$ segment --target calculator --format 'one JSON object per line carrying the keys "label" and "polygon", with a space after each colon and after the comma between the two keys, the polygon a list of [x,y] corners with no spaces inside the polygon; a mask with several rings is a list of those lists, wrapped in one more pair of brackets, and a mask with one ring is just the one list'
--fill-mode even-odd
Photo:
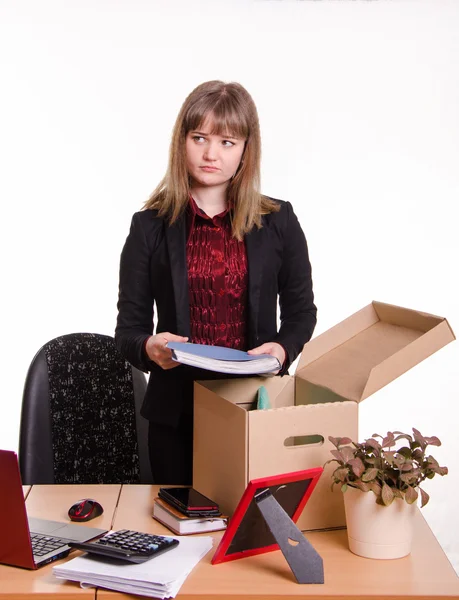
{"label": "calculator", "polygon": [[94,541],[86,542],[72,542],[67,544],[73,548],[83,550],[89,553],[122,560],[135,563],[142,563],[164,552],[172,549],[178,545],[179,541],[172,537],[150,534],[129,530],[120,530],[108,534]]}

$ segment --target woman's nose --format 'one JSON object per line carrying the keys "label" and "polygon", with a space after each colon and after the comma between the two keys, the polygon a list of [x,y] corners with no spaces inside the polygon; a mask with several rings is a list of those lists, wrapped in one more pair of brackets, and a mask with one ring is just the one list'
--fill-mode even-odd
{"label": "woman's nose", "polygon": [[213,161],[217,159],[218,155],[218,153],[217,144],[213,142],[210,142],[206,145],[204,155],[205,160]]}

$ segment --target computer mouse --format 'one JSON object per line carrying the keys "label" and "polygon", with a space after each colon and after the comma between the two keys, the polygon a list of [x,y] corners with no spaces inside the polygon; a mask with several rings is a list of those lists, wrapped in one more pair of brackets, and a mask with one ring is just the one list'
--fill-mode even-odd
{"label": "computer mouse", "polygon": [[73,504],[70,508],[68,512],[69,518],[73,521],[81,522],[88,521],[99,516],[103,513],[103,508],[100,503],[92,499],[82,499]]}

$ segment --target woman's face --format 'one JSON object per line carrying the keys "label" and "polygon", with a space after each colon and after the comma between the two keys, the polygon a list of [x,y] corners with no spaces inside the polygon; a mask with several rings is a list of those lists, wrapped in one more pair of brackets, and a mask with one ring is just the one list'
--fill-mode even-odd
{"label": "woman's face", "polygon": [[194,183],[205,187],[226,187],[229,181],[235,174],[239,166],[245,146],[245,139],[237,138],[230,135],[225,136],[210,134],[213,129],[212,119],[207,118],[198,130],[188,132],[186,139],[186,158],[188,171]]}

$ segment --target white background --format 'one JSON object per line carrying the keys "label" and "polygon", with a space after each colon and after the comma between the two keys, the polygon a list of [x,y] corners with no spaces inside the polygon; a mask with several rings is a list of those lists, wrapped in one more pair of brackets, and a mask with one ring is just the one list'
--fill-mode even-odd
{"label": "white background", "polygon": [[[375,299],[447,317],[455,332],[459,331],[457,203],[459,187],[459,1],[231,1],[77,0],[0,0],[0,141],[2,374],[0,448],[17,449],[23,380],[34,353],[49,339],[68,332],[85,331],[113,334],[116,315],[118,260],[133,213],[140,208],[165,171],[171,128],[183,99],[197,84],[210,79],[236,80],[247,87],[259,108],[263,140],[263,192],[292,202],[309,242],[319,316],[317,335]],[[425,435],[439,435],[444,445],[433,452],[441,464],[449,466],[450,474],[425,484],[433,500],[422,511],[455,567],[459,572],[458,451],[457,405],[459,384],[459,346],[454,342],[361,404],[360,436],[417,426]]]}

